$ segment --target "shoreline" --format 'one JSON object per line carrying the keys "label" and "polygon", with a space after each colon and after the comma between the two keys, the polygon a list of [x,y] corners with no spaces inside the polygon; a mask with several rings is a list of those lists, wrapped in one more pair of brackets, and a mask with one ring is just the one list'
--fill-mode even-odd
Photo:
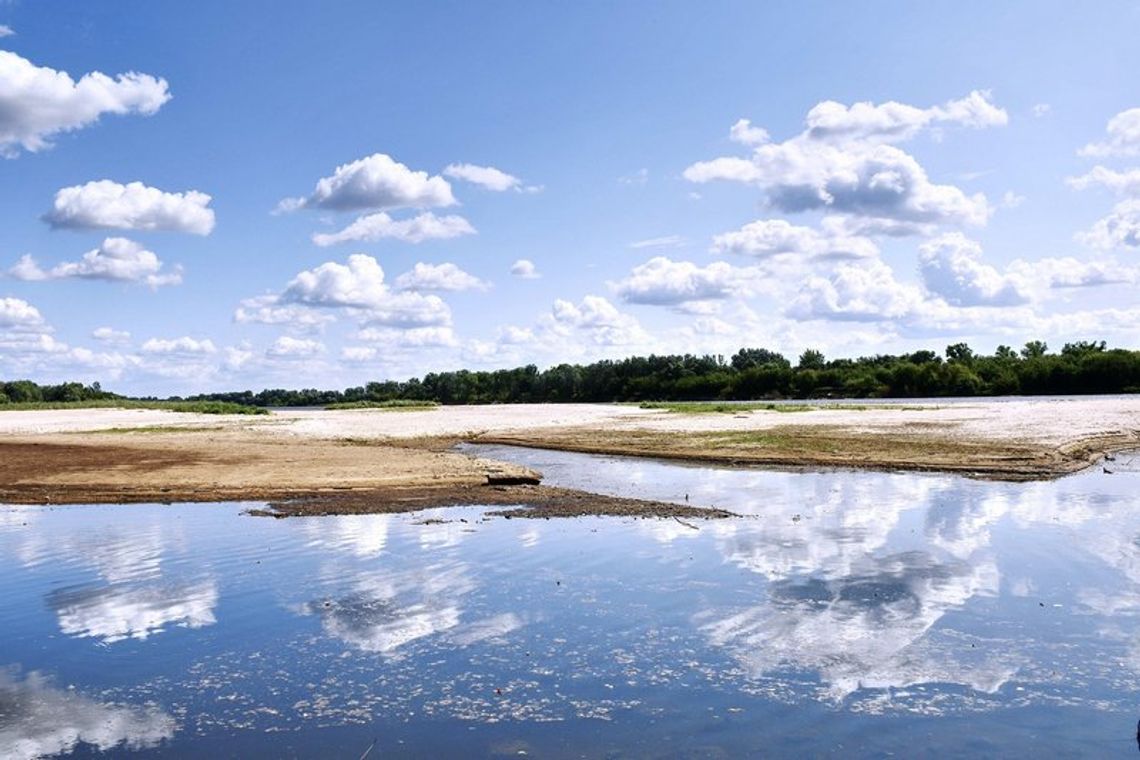
{"label": "shoreline", "polygon": [[27,504],[254,501],[275,504],[280,515],[406,511],[458,504],[535,505],[537,516],[596,514],[678,516],[680,505],[624,500],[538,485],[542,475],[520,466],[451,451],[455,443],[518,445],[541,449],[651,458],[717,466],[792,469],[853,469],[944,473],[991,480],[1016,481],[1051,479],[1086,469],[1111,452],[1140,448],[1140,399],[1077,399],[946,405],[912,404],[907,407],[692,415],[614,405],[529,405],[490,407],[451,407],[394,413],[373,410],[295,411],[254,418],[211,417],[142,410],[109,410],[8,412],[0,418],[0,503]]}

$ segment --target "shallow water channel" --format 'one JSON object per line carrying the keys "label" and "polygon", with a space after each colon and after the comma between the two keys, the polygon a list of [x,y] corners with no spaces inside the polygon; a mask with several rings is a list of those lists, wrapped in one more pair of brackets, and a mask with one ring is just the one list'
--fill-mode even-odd
{"label": "shallow water channel", "polygon": [[473,756],[612,757],[876,755],[1133,756],[1140,708],[1140,459],[1130,456],[1054,483],[1002,484],[923,474],[733,470],[500,447],[478,447],[478,454],[535,466],[549,483],[614,494],[719,506],[746,516],[722,521],[596,518],[553,520],[483,518],[478,507],[390,515],[269,519],[243,515],[243,504],[39,507],[0,507],[0,757],[121,755],[199,757],[468,757]]}

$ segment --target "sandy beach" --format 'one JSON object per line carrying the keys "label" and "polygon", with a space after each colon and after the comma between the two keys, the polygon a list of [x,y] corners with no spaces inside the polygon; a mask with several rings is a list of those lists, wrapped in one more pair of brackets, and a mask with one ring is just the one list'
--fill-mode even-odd
{"label": "sandy beach", "polygon": [[[150,410],[86,409],[0,412],[0,502],[37,504],[249,500],[302,504],[311,511],[402,510],[447,503],[548,503],[571,514],[582,510],[581,501],[537,485],[542,473],[450,451],[458,441],[506,443],[564,450],[659,457],[745,466],[844,467],[952,472],[974,477],[1017,480],[1050,478],[1090,466],[1111,451],[1140,447],[1140,398],[993,400],[853,406],[830,409],[693,414],[644,409],[629,405],[533,405],[446,407],[417,411],[288,409],[260,417],[199,415]],[[621,514],[638,512],[637,504],[609,504],[596,509]]]}

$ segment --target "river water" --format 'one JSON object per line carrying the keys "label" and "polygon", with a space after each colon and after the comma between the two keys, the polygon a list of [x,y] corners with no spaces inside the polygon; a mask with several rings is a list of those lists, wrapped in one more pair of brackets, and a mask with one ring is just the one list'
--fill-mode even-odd
{"label": "river water", "polygon": [[478,453],[542,469],[548,483],[622,495],[721,506],[745,516],[721,521],[596,518],[545,520],[485,518],[478,507],[389,515],[272,519],[244,516],[244,504],[39,507],[0,506],[0,757],[123,755],[197,757],[462,757],[1027,756],[1134,756],[1140,705],[1140,460],[1123,454],[1103,468],[1048,483],[1000,484],[923,474],[733,470],[500,447],[480,447]]}

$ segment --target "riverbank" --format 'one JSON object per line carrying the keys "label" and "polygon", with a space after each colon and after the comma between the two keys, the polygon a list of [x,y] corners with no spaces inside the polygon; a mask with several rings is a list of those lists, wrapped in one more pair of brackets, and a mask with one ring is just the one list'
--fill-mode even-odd
{"label": "riverbank", "polygon": [[571,451],[655,457],[730,465],[790,468],[841,467],[947,472],[1001,480],[1047,479],[1088,467],[1109,452],[1140,447],[1140,397],[1085,398],[850,406],[793,411],[782,408],[699,414],[615,405],[526,405],[440,408],[420,411],[348,410],[286,410],[259,417],[224,417],[145,410],[63,410],[0,413],[0,503],[46,504],[81,503],[256,501],[303,505],[279,513],[354,511],[409,511],[427,506],[464,503],[546,505],[546,515],[593,513],[679,516],[677,505],[612,503],[596,497],[582,498],[536,485],[541,473],[450,451],[457,441],[513,444]]}

